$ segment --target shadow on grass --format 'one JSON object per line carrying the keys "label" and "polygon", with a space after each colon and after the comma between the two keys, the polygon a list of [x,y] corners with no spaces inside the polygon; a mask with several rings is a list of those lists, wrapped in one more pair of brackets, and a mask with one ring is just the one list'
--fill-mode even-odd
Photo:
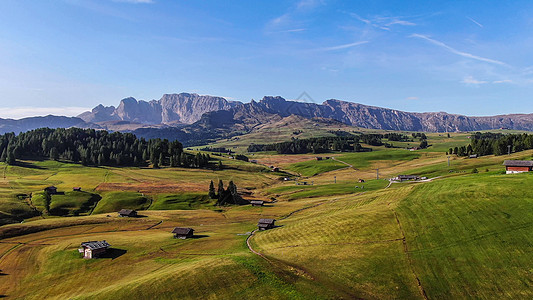
{"label": "shadow on grass", "polygon": [[16,164],[18,166],[26,168],[35,169],[46,170],[47,168],[41,166],[35,165],[36,164],[21,161],[17,161]]}
{"label": "shadow on grass", "polygon": [[209,235],[194,235],[190,238],[193,239],[198,239],[205,238],[209,237]]}
{"label": "shadow on grass", "polygon": [[127,250],[120,249],[114,248],[109,248],[106,252],[98,257],[99,258],[104,259],[109,258],[113,260],[127,253]]}

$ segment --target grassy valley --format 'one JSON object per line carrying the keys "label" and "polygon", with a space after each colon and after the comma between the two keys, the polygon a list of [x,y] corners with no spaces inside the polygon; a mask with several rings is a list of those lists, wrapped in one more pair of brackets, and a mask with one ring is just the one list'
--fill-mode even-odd
{"label": "grassy valley", "polygon": [[[373,152],[281,155],[272,152],[242,153],[258,161],[254,163],[231,159],[231,155],[211,156],[223,163],[224,169],[190,169],[178,167],[88,167],[67,162],[26,160],[12,166],[1,164],[4,176],[0,183],[0,213],[5,225],[0,227],[0,295],[13,299],[87,299],[96,297],[107,299],[195,299],[199,298],[218,299],[251,298],[274,299],[443,299],[474,298],[527,299],[533,297],[533,265],[531,261],[533,214],[532,174],[504,175],[503,159],[530,159],[533,155],[533,149],[508,155],[467,158],[450,155],[450,166],[446,152],[449,148],[468,144],[468,134],[453,134],[449,137],[442,134],[428,134],[429,149],[408,151],[406,142],[391,142],[403,148],[363,145],[372,148]],[[235,183],[244,198],[266,200],[266,206],[215,206],[216,201],[207,196],[210,180]],[[82,241],[107,240],[113,248],[102,258],[87,261],[76,251]],[[195,228],[195,239],[173,239],[171,231],[176,226]],[[399,183],[386,180],[400,174],[412,174],[430,178],[424,181]],[[254,232],[259,218],[275,218],[277,227],[268,231]],[[122,208],[139,209],[140,218],[121,218],[115,213]],[[49,195],[42,190],[52,185],[65,194]],[[251,142],[244,135],[239,142]],[[273,173],[270,166],[281,168]]]}

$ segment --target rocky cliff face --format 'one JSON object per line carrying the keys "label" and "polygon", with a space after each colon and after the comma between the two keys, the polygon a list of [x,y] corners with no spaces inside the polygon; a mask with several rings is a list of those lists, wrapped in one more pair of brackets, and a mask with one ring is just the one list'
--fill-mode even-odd
{"label": "rocky cliff face", "polygon": [[244,104],[240,102],[232,102],[220,97],[202,96],[195,94],[182,93],[164,95],[160,100],[144,101],[138,101],[133,98],[123,99],[118,107],[106,107],[99,105],[90,112],[83,113],[79,117],[87,122],[100,123],[119,120],[143,124],[171,125],[184,124],[190,124],[204,130],[220,128],[239,130],[245,130],[266,122],[293,115],[309,118],[325,118],[337,120],[346,124],[367,128],[390,130],[422,131],[431,132],[460,131],[470,131],[503,128],[526,130],[533,130],[533,114],[515,115],[506,115],[490,117],[470,117],[439,112],[435,113],[412,113],[332,99],[321,104],[287,101],[283,98],[278,96],[266,96],[258,102],[254,101]]}
{"label": "rocky cliff face", "polygon": [[96,107],[90,112],[85,112],[77,116],[87,122],[103,122],[117,120],[146,124],[191,124],[199,120],[204,113],[214,111],[223,110],[227,110],[239,104],[238,102],[231,102],[221,97],[203,96],[197,94],[182,93],[178,94],[166,94],[159,100],[153,100],[148,102],[142,100],[138,101],[132,97],[123,99],[117,108],[112,106],[106,107],[100,105]]}

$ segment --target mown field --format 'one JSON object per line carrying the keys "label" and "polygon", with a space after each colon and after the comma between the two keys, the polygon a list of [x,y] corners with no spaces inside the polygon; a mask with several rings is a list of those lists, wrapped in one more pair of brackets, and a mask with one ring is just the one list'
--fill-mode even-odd
{"label": "mown field", "polygon": [[[0,296],[10,299],[239,299],[532,299],[533,293],[533,174],[503,175],[503,159],[531,159],[533,150],[502,156],[490,156],[473,159],[451,157],[449,167],[445,151],[452,145],[464,145],[467,134],[452,134],[449,139],[446,135],[427,135],[434,148],[422,151],[376,147],[369,153],[331,153],[335,160],[317,161],[314,155],[281,156],[270,153],[256,153],[259,165],[221,157],[226,168],[222,170],[89,167],[55,161],[25,161],[17,166],[0,165],[6,176],[0,182],[0,218],[18,223],[0,226]],[[215,200],[207,198],[208,182],[220,179],[226,184],[232,179],[247,198],[268,200],[264,207],[240,206],[214,206]],[[107,240],[113,247],[106,257],[93,260],[83,260],[77,251],[80,243],[89,240]],[[435,179],[425,182],[390,183],[387,179],[399,174],[414,174]],[[249,238],[259,218],[276,218],[278,226],[274,229],[255,233]],[[173,239],[171,232],[177,226],[195,228],[195,238],[184,240]],[[115,212],[122,208],[140,209],[141,218],[118,218]],[[53,184],[65,194],[47,196],[41,189]],[[280,166],[281,172],[269,172],[269,165]],[[299,181],[283,181],[288,173]],[[251,246],[260,256],[249,249],[246,242],[248,238]],[[71,191],[73,187],[82,187],[82,192]],[[378,167],[380,179],[375,179]]]}

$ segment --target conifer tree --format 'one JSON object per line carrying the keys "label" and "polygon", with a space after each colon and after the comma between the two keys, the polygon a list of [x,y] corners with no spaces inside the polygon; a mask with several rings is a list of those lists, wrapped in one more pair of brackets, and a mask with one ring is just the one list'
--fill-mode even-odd
{"label": "conifer tree", "polygon": [[209,192],[208,194],[211,199],[216,199],[217,197],[215,190],[214,183],[211,179],[209,187]]}

